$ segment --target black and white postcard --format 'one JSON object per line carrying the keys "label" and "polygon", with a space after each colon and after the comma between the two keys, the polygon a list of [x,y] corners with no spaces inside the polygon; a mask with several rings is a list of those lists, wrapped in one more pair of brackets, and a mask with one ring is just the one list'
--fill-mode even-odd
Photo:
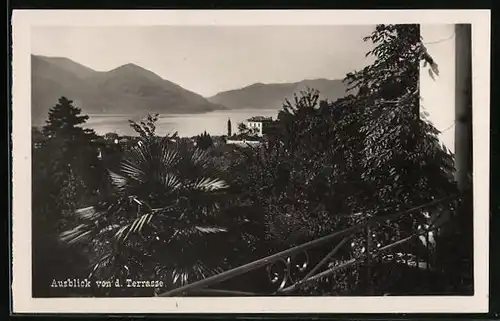
{"label": "black and white postcard", "polygon": [[486,312],[488,304],[490,12],[482,10],[444,11],[216,11],[109,11],[15,10],[13,14],[13,101],[12,110],[13,172],[13,312],[48,313],[259,313]]}

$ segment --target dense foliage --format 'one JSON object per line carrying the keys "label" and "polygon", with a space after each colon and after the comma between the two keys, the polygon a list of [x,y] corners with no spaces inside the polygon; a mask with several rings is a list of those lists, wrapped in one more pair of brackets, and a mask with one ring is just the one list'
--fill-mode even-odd
{"label": "dense foliage", "polygon": [[[275,199],[271,203],[295,208],[296,213],[303,211],[308,224],[330,230],[335,228],[336,218],[362,211],[366,215],[379,215],[422,204],[455,193],[455,188],[452,181],[453,167],[453,156],[437,142],[437,130],[429,123],[419,117],[419,63],[428,56],[422,54],[423,48],[416,25],[381,26],[367,39],[374,43],[374,48],[369,54],[376,56],[375,63],[360,71],[347,75],[346,80],[357,93],[335,102],[318,101],[318,92],[310,90],[295,97],[293,103],[287,101],[279,115],[272,140],[264,149],[245,159],[242,167],[255,166],[254,170],[248,171],[247,183],[258,182],[261,193],[252,190],[249,194],[256,200],[270,200],[263,195],[272,195]],[[316,215],[320,221],[310,221]],[[326,231],[318,231],[316,236]]]}
{"label": "dense foliage", "polygon": [[[437,66],[422,44],[418,25],[379,25],[365,40],[373,42],[373,49],[367,53],[375,58],[373,64],[347,75],[344,81],[352,87],[349,95],[334,102],[320,100],[318,91],[311,89],[298,93],[292,101],[285,101],[276,121],[267,128],[264,143],[256,147],[240,147],[215,143],[207,132],[195,137],[195,145],[175,135],[160,137],[155,132],[158,115],[148,117],[143,121],[129,123],[139,137],[126,145],[107,143],[96,145],[96,134],[81,128],[87,118],[64,97],[51,111],[48,123],[42,132],[35,130],[33,185],[34,190],[33,213],[36,224],[34,239],[43,244],[49,244],[40,236],[61,233],[63,242],[76,247],[78,269],[68,270],[67,274],[109,280],[121,279],[162,280],[166,286],[132,290],[134,295],[150,295],[191,282],[371,219],[404,210],[455,195],[453,155],[439,143],[436,129],[420,115],[419,71],[421,65],[429,65],[430,75],[438,72]],[[434,278],[422,283],[420,270],[408,267],[409,257],[429,256],[429,240],[416,238],[403,247],[375,259],[368,265],[361,263],[300,289],[299,293],[350,295],[372,293],[434,291],[441,290]],[[331,267],[364,254],[368,233],[376,247],[413,235],[418,228],[432,224],[438,214],[454,211],[454,202],[436,202],[436,204],[355,234],[327,264]],[[228,286],[240,290],[267,291],[265,271],[256,271],[229,282]],[[94,295],[131,295],[131,289],[112,288],[95,291]],[[239,137],[255,138],[256,132],[242,124],[238,126]],[[42,267],[41,259],[50,253],[34,247],[35,265]],[[328,246],[311,253],[312,263],[323,257],[332,247]],[[399,277],[414,280],[415,284],[406,283],[407,288],[397,288]],[[105,155],[100,161],[96,156],[98,150]]]}
{"label": "dense foliage", "polygon": [[95,197],[100,185],[101,169],[96,159],[97,151],[91,141],[96,137],[93,132],[79,127],[85,122],[87,117],[80,115],[80,109],[74,106],[71,101],[63,96],[56,105],[49,112],[47,123],[42,130],[33,129],[32,169],[33,239],[33,267],[35,295],[45,296],[53,294],[57,290],[49,288],[53,278],[69,277],[80,274],[82,265],[85,265],[85,257],[58,242],[58,234],[72,225],[72,212]]}
{"label": "dense foliage", "polygon": [[[125,152],[118,173],[109,171],[109,176],[113,189],[95,206],[76,211],[78,224],[75,228],[63,233],[62,239],[70,243],[79,243],[90,244],[93,270],[92,276],[99,280],[131,279],[136,280],[164,280],[165,286],[178,286],[207,276],[228,267],[226,251],[221,251],[227,247],[228,227],[235,224],[225,213],[227,183],[220,178],[220,170],[205,151],[185,144],[172,142],[172,137],[158,137],[155,133],[155,120],[150,116],[147,122],[137,126],[137,130],[141,137],[136,146]],[[152,294],[152,289],[146,289],[144,294]]]}
{"label": "dense foliage", "polygon": [[205,131],[204,132],[196,137],[196,145],[199,149],[206,150],[207,150],[215,145],[214,144],[212,137]]}

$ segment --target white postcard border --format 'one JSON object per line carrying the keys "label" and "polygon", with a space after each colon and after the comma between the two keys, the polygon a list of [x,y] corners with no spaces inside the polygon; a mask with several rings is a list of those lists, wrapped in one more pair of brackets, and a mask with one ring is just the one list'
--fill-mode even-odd
{"label": "white postcard border", "polygon": [[[490,10],[484,10],[313,10],[249,10],[245,11],[225,10],[179,10],[173,11],[153,10],[14,10],[12,18],[12,37],[13,41],[12,136],[13,201],[12,205],[13,245],[13,277],[12,288],[14,313],[382,313],[459,313],[488,312],[489,268],[489,172],[490,46]],[[415,297],[273,297],[227,298],[60,298],[39,299],[31,297],[31,142],[30,30],[32,26],[86,26],[209,25],[243,26],[262,25],[354,25],[380,23],[405,23],[438,24],[471,23],[473,32],[473,109],[474,235],[474,281],[475,295],[468,297],[427,296]]]}

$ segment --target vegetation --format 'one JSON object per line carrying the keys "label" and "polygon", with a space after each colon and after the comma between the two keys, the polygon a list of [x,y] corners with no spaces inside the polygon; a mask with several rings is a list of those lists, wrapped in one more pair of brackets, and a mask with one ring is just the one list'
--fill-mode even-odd
{"label": "vegetation", "polygon": [[[52,278],[89,277],[95,280],[162,280],[164,287],[94,289],[93,295],[152,295],[211,275],[374,218],[401,211],[457,194],[457,189],[453,180],[453,156],[437,139],[438,131],[419,114],[419,64],[427,64],[431,73],[438,71],[436,65],[423,46],[417,25],[380,25],[364,40],[373,42],[374,63],[345,77],[345,83],[352,89],[349,96],[333,101],[321,100],[318,90],[308,89],[297,94],[292,101],[286,101],[261,146],[244,148],[215,143],[206,131],[195,138],[196,146],[174,134],[161,137],[156,134],[157,115],[149,115],[142,123],[130,122],[138,137],[126,145],[111,143],[100,145],[94,132],[81,128],[87,118],[64,96],[50,112],[47,124],[42,131],[34,130],[33,168],[34,265],[35,276],[34,288],[42,289],[37,295],[58,295],[48,286]],[[408,256],[417,257],[429,254],[429,240],[417,238],[398,251],[406,253],[402,259],[393,251],[376,259],[369,265],[377,284],[367,284],[363,276],[367,266],[355,266],[298,289],[302,294],[365,294],[370,287],[371,293],[425,293],[449,290],[439,265],[433,266],[435,272],[422,283],[420,270],[407,267]],[[439,202],[432,206],[380,225],[369,231],[375,245],[386,244],[411,235],[420,227],[432,224],[437,214],[456,210],[454,202]],[[266,272],[259,270],[229,281],[226,285],[239,291],[271,291]],[[359,256],[365,249],[366,230],[355,235],[328,264],[332,266]],[[54,256],[65,259],[60,271],[43,271],[47,259]],[[328,246],[311,253],[311,261],[316,262],[332,249]],[[394,288],[396,278],[388,272],[416,283],[405,282],[406,288]],[[241,123],[238,128],[240,135],[252,137],[256,134]],[[96,151],[104,151],[104,158],[99,161]],[[56,248],[43,248],[44,244],[57,244]],[[441,251],[442,261],[447,254]],[[59,233],[61,242],[55,241]]]}
{"label": "vegetation", "polygon": [[119,173],[110,172],[109,176],[113,189],[99,204],[76,212],[81,224],[63,234],[63,239],[71,243],[76,242],[91,243],[94,276],[100,279],[130,278],[136,280],[167,280],[177,286],[206,276],[225,266],[225,257],[217,255],[217,250],[223,243],[225,236],[220,235],[227,231],[220,209],[224,198],[224,190],[228,188],[227,183],[219,178],[218,169],[213,164],[205,152],[180,144],[172,144],[168,136],[160,139],[154,134],[154,122],[148,122],[139,131],[143,134],[138,144],[124,154]]}
{"label": "vegetation", "polygon": [[237,127],[238,131],[238,133],[234,135],[233,134],[233,138],[240,139],[254,140],[258,139],[258,129],[253,127],[249,127],[244,123],[238,123]]}
{"label": "vegetation", "polygon": [[80,115],[80,110],[73,106],[72,102],[63,96],[56,105],[50,110],[47,123],[43,130],[33,129],[33,139],[36,139],[32,152],[33,162],[32,176],[33,228],[33,253],[34,295],[53,295],[55,290],[48,287],[51,283],[52,278],[68,277],[81,274],[80,266],[86,259],[78,253],[63,246],[58,242],[58,234],[69,227],[72,219],[72,213],[86,202],[93,199],[97,194],[100,184],[100,168],[96,158],[97,152],[92,143],[95,135],[92,131],[83,129],[78,126],[85,122],[88,117]]}
{"label": "vegetation", "polygon": [[196,137],[196,146],[201,149],[204,150],[206,150],[213,147],[214,145],[214,143],[212,138],[205,130],[204,132]]}

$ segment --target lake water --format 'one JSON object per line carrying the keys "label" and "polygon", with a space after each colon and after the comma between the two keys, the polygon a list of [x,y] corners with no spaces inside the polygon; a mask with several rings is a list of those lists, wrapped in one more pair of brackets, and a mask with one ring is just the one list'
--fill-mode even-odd
{"label": "lake water", "polygon": [[[227,135],[227,120],[231,120],[233,133],[237,132],[237,127],[238,123],[244,122],[249,118],[254,116],[277,117],[278,110],[274,109],[248,109],[246,110],[232,110],[216,111],[199,114],[178,114],[160,115],[157,124],[157,134],[162,135],[171,134],[177,131],[180,137],[191,137],[199,134],[205,131],[211,135]],[[90,114],[85,127],[94,129],[99,134],[104,134],[114,132],[120,135],[136,135],[135,131],[129,126],[129,120],[140,120],[140,117],[129,115],[109,115]]]}

